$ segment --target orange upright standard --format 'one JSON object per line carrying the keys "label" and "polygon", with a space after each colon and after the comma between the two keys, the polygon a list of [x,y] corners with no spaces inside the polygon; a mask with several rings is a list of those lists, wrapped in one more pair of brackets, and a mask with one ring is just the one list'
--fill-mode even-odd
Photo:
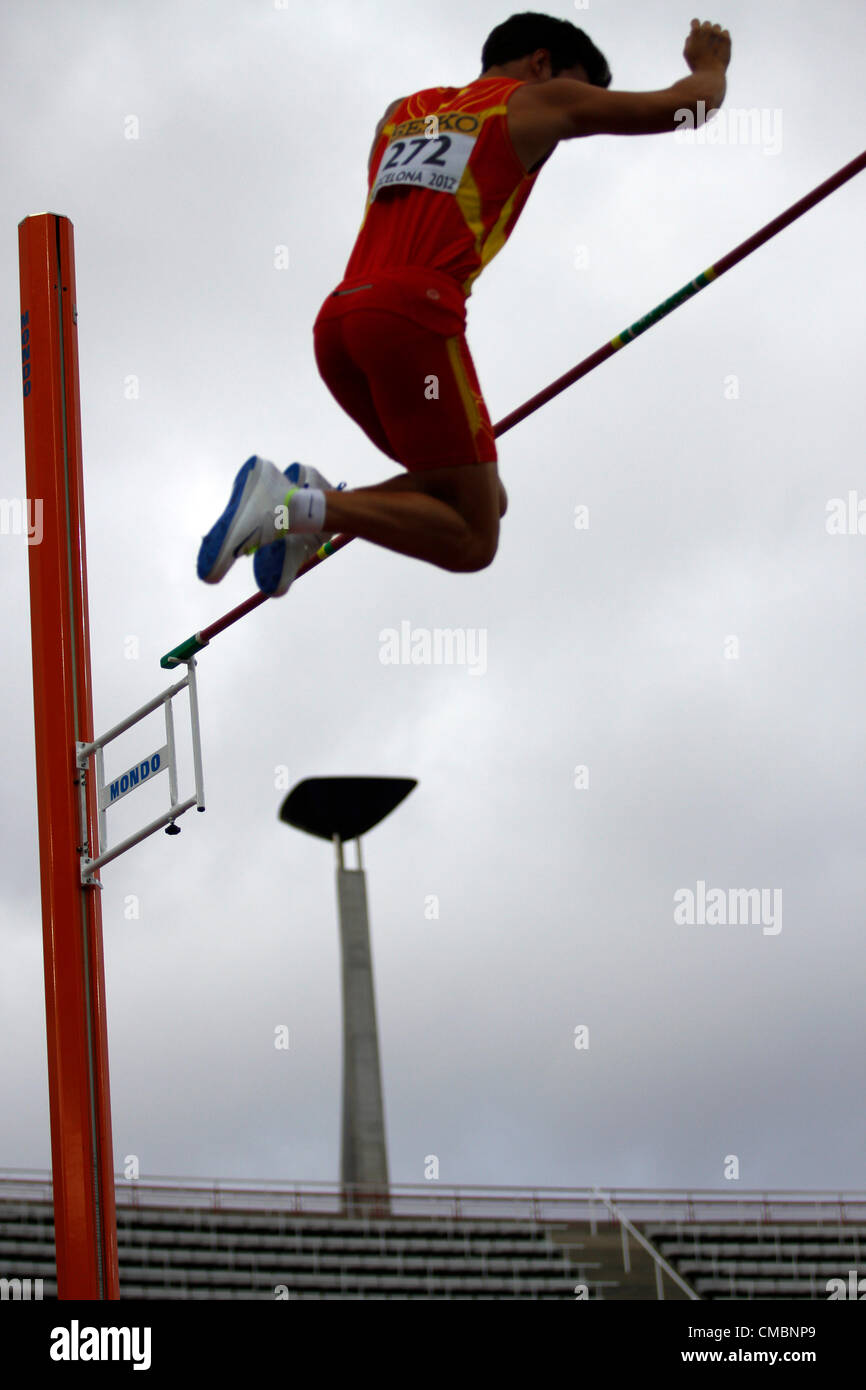
{"label": "orange upright standard", "polygon": [[77,745],[93,739],[78,365],[77,318],[72,223],[63,216],[45,214],[26,218],[19,226],[21,333],[27,508],[41,514],[41,538],[29,548],[35,736],[54,1210],[58,1296],[65,1300],[119,1299],[119,1290],[102,929],[99,883],[82,884],[81,855],[98,842],[95,791],[77,765]]}

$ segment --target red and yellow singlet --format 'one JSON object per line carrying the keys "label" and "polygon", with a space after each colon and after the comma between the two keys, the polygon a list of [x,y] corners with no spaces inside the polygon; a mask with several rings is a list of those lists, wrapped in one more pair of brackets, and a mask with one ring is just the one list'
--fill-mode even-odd
{"label": "red and yellow singlet", "polygon": [[[516,153],[507,128],[507,100],[521,82],[515,79],[481,78],[463,88],[437,87],[414,93],[399,104],[383,127],[370,161],[367,198],[361,226],[342,280],[322,306],[315,324],[317,358],[322,376],[339,402],[378,445],[411,468],[496,457],[492,431],[465,341],[466,300],[477,277],[508,239],[535,183],[538,171],[526,172]],[[353,370],[372,372],[374,355],[381,363],[383,354],[363,349],[359,321],[353,326],[354,348],[338,336],[336,320],[355,319],[357,310],[398,316],[447,340],[455,387],[449,412],[458,411],[462,420],[450,419],[440,442],[428,433],[415,452],[413,429],[428,431],[433,411],[419,411],[417,427],[404,418],[392,429],[384,414],[391,414],[394,379],[390,393],[383,382],[368,382],[373,396],[380,395],[374,411],[364,400],[365,388]],[[418,352],[418,371],[429,359],[421,339]],[[454,435],[468,428],[472,441],[464,447]],[[409,344],[402,342],[403,375],[410,369],[405,359]],[[379,317],[377,333],[380,338],[386,322]]]}
{"label": "red and yellow singlet", "polygon": [[[382,132],[371,161],[367,202],[361,228],[345,273],[348,278],[379,269],[418,266],[439,270],[457,281],[466,297],[479,273],[506,242],[538,177],[525,171],[513,147],[507,128],[507,98],[522,83],[513,79],[484,78],[464,88],[434,88],[409,96],[394,112]],[[425,189],[422,197],[406,196],[411,189]]]}

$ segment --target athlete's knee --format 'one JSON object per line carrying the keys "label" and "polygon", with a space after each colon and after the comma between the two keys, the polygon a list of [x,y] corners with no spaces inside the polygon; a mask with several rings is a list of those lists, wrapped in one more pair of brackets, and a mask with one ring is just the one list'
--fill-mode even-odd
{"label": "athlete's knee", "polygon": [[476,572],[487,568],[492,562],[497,552],[499,534],[498,525],[494,528],[486,528],[482,530],[472,530],[461,546],[453,565],[454,572]]}
{"label": "athlete's knee", "polygon": [[477,571],[483,570],[492,564],[498,549],[498,527],[493,536],[482,541],[475,553],[476,562],[473,568]]}
{"label": "athlete's knee", "polygon": [[507,493],[500,479],[498,484],[499,490],[498,501],[500,518],[504,516],[507,510],[508,502]]}
{"label": "athlete's knee", "polygon": [[459,542],[454,546],[447,567],[457,572],[475,572],[486,568],[492,563],[498,548],[499,520],[507,504],[505,492],[497,475],[495,462],[483,466],[460,469],[431,481],[444,489],[444,496],[462,518],[464,530]]}

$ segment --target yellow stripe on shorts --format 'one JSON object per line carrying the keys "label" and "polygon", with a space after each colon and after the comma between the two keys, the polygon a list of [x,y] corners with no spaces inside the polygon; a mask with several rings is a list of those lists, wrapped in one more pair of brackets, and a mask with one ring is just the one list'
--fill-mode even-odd
{"label": "yellow stripe on shorts", "polygon": [[466,370],[460,352],[460,337],[451,337],[446,340],[447,351],[471,432],[474,440],[484,424],[476,395],[466,374]]}

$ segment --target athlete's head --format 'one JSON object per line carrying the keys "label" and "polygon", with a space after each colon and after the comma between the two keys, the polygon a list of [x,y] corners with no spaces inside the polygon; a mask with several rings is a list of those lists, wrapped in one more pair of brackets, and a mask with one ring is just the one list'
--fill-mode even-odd
{"label": "athlete's head", "polygon": [[527,80],[543,81],[561,75],[574,77],[606,89],[611,83],[611,74],[606,59],[584,32],[568,21],[533,12],[525,12],[513,16],[492,30],[484,44],[481,57],[483,77],[491,69],[518,67],[526,71]]}

